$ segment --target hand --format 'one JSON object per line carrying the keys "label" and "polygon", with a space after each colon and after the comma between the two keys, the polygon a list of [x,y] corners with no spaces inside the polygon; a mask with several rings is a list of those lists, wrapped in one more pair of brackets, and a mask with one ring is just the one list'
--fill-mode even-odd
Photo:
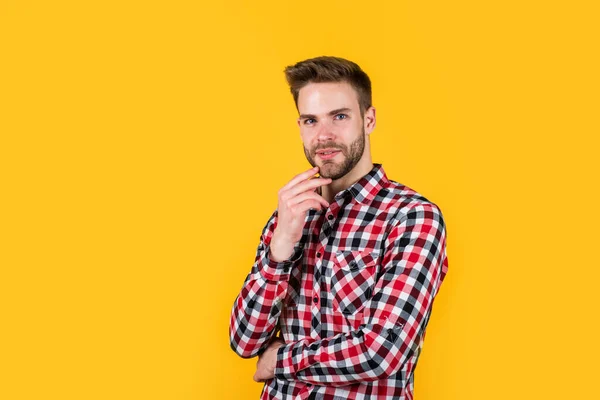
{"label": "hand", "polygon": [[277,358],[277,350],[286,343],[280,338],[276,338],[259,357],[257,364],[257,369],[253,377],[254,381],[259,382],[263,382],[267,380],[275,377],[274,372],[276,366]]}
{"label": "hand", "polygon": [[279,191],[278,196],[278,221],[271,242],[271,255],[274,261],[282,261],[288,258],[293,253],[293,249],[296,243],[301,239],[307,211],[311,208],[320,210],[324,207],[329,207],[329,203],[321,196],[315,192],[316,188],[329,184],[332,180],[329,178],[312,178],[319,168],[315,167],[296,176]]}

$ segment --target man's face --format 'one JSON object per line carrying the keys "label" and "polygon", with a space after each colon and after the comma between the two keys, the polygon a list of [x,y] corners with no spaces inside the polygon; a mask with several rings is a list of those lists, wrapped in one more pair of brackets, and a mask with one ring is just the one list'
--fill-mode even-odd
{"label": "man's face", "polygon": [[312,166],[318,166],[320,175],[325,178],[338,179],[344,176],[352,170],[363,156],[365,145],[365,131],[363,119],[360,114],[357,92],[346,81],[337,83],[310,83],[300,90],[298,98],[298,107],[300,114],[298,121],[303,142],[305,155]]}

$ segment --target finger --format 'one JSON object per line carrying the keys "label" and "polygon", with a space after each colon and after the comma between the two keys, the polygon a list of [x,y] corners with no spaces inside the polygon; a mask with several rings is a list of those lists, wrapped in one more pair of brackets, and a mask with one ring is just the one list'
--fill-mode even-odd
{"label": "finger", "polygon": [[312,208],[316,209],[317,210],[321,210],[322,208],[321,204],[318,202],[314,200],[307,200],[305,201],[300,203],[293,207],[294,212],[299,213],[297,214],[303,213]]}
{"label": "finger", "polygon": [[303,201],[310,199],[316,200],[325,207],[329,207],[329,203],[320,195],[313,191],[308,191],[301,193],[294,197],[287,200],[286,205],[290,207]]}
{"label": "finger", "polygon": [[262,374],[260,374],[258,370],[257,370],[254,375],[253,378],[254,381],[257,382],[263,382],[264,380]]}
{"label": "finger", "polygon": [[297,175],[285,185],[282,189],[285,190],[293,186],[302,181],[307,179],[312,176],[316,174],[318,167],[314,167]]}
{"label": "finger", "polygon": [[318,187],[326,185],[332,182],[330,178],[316,178],[302,182],[291,188],[287,190],[287,194],[288,198],[294,197],[300,193],[307,191],[313,191]]}

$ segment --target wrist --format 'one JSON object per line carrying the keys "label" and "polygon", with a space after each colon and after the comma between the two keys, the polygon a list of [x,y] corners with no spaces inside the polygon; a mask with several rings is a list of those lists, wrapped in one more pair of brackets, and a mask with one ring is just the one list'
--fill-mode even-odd
{"label": "wrist", "polygon": [[294,242],[286,238],[275,230],[272,239],[270,243],[270,256],[271,260],[276,262],[280,262],[284,261],[288,259],[292,256],[294,250],[295,244]]}

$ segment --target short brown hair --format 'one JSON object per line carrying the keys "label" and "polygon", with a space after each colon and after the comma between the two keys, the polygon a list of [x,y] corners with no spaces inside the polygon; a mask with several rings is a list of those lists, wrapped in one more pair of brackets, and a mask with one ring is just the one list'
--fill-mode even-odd
{"label": "short brown hair", "polygon": [[372,105],[371,82],[367,74],[355,63],[344,58],[329,56],[321,56],[302,61],[286,67],[284,72],[298,110],[298,98],[300,89],[310,83],[337,82],[346,82],[354,88],[358,95],[361,116],[364,116],[364,112]]}

